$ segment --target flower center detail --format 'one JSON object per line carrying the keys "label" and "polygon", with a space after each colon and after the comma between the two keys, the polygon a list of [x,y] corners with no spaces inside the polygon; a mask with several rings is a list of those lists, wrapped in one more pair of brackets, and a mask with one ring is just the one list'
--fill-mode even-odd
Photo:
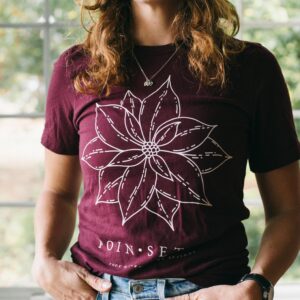
{"label": "flower center detail", "polygon": [[145,142],[144,143],[142,146],[142,151],[147,158],[149,158],[155,155],[159,152],[159,148],[157,144],[153,142],[149,141]]}

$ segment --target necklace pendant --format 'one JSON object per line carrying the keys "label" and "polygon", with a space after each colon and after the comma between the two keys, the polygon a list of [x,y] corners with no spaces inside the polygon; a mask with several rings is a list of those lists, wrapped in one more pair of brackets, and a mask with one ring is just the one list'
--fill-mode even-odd
{"label": "necklace pendant", "polygon": [[144,82],[144,86],[152,86],[153,85],[153,81],[149,80],[147,80]]}

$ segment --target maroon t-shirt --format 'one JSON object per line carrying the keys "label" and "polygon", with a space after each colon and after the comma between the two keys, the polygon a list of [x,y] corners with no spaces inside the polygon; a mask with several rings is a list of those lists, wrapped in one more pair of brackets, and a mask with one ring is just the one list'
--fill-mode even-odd
{"label": "maroon t-shirt", "polygon": [[[95,274],[108,273],[133,279],[159,277],[184,277],[202,286],[236,283],[243,274],[250,271],[247,246],[247,238],[242,221],[249,217],[249,211],[243,201],[243,188],[247,161],[252,172],[266,172],[283,166],[300,159],[300,145],[297,137],[288,90],[279,65],[273,54],[260,44],[247,41],[247,47],[231,64],[227,74],[230,79],[229,89],[223,90],[198,88],[199,83],[189,71],[184,46],[155,78],[152,86],[144,86],[145,78],[137,65],[131,65],[134,75],[128,86],[114,86],[109,96],[85,95],[77,93],[72,85],[72,78],[88,61],[78,45],[74,45],[63,52],[55,62],[46,103],[45,125],[41,140],[45,147],[59,154],[78,155],[82,169],[84,189],[79,205],[79,238],[71,249],[73,261],[83,266]],[[148,77],[155,73],[171,55],[175,48],[174,43],[156,46],[135,45],[135,54]]]}

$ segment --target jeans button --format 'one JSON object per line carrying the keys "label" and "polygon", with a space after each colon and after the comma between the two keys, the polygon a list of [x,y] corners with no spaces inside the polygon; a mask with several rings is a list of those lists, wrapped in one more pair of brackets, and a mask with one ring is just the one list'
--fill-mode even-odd
{"label": "jeans button", "polygon": [[143,285],[139,284],[135,284],[134,286],[133,284],[133,291],[137,293],[138,293],[142,292],[144,288],[143,289]]}

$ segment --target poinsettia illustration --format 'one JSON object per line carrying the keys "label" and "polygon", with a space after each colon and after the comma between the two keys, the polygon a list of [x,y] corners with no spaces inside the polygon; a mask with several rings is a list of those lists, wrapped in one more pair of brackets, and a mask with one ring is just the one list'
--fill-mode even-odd
{"label": "poinsettia illustration", "polygon": [[206,196],[203,175],[215,170],[227,160],[231,158],[210,135],[213,129],[219,125],[210,125],[191,117],[181,115],[181,107],[180,100],[174,91],[171,84],[171,74],[166,81],[155,91],[143,99],[139,99],[129,89],[119,104],[96,105],[95,130],[97,135],[85,145],[81,159],[92,168],[99,171],[99,189],[95,204],[103,203],[110,204],[118,204],[121,212],[123,225],[143,209],[160,217],[174,230],[173,219],[181,204],[194,204],[212,206]]}

